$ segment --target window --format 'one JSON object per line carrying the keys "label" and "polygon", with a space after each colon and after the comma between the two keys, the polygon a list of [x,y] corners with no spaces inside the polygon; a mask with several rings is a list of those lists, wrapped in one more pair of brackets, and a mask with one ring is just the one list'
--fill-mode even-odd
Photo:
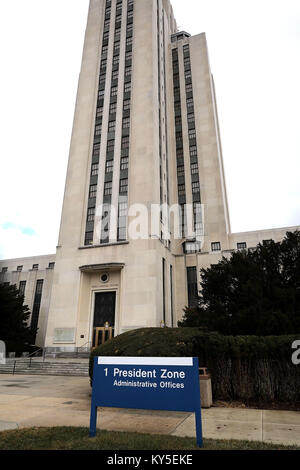
{"label": "window", "polygon": [[122,157],[121,160],[121,166],[120,164],[121,170],[126,170],[128,169],[129,159],[128,157]]}
{"label": "window", "polygon": [[118,65],[119,63],[119,56],[114,56],[113,59],[113,65]]}
{"label": "window", "polygon": [[100,75],[99,82],[99,86],[101,86],[105,85],[106,77],[105,73],[104,75]]}
{"label": "window", "polygon": [[193,107],[193,98],[188,98],[187,101],[187,107],[189,108]]}
{"label": "window", "polygon": [[130,100],[124,100],[123,109],[124,111],[129,110],[130,110],[130,106],[131,104]]}
{"label": "window", "polygon": [[101,135],[102,128],[102,124],[98,125],[96,125],[95,130],[95,135],[97,136]]}
{"label": "window", "polygon": [[126,46],[131,46],[133,42],[133,41],[132,37],[128,38],[126,40]]}
{"label": "window", "polygon": [[105,90],[99,90],[98,94],[98,98],[99,100],[103,98],[105,94]]}
{"label": "window", "polygon": [[17,266],[17,272],[21,272],[23,270],[23,266]]}
{"label": "window", "polygon": [[130,118],[123,118],[123,123],[122,125],[123,129],[127,129],[130,128]]}
{"label": "window", "polygon": [[188,80],[192,78],[192,76],[191,71],[186,71],[185,74],[185,80]]}
{"label": "window", "polygon": [[119,52],[120,48],[120,41],[115,41],[114,46],[114,53],[115,53]]}
{"label": "window", "polygon": [[87,221],[89,222],[93,222],[95,218],[95,208],[89,208],[88,210],[87,217]]}
{"label": "window", "polygon": [[134,14],[133,15],[133,11],[129,11],[127,16],[128,20],[129,18],[133,18]]}
{"label": "window", "polygon": [[194,174],[198,174],[198,163],[193,163],[195,164],[191,164],[191,172],[192,176]]}
{"label": "window", "polygon": [[239,250],[243,250],[247,249],[247,243],[245,242],[239,242],[241,243],[237,243],[237,249]]}
{"label": "window", "polygon": [[181,116],[177,116],[175,119],[175,125],[178,126],[182,124]]}
{"label": "window", "polygon": [[130,76],[132,72],[132,68],[133,67],[129,66],[125,68],[125,76]]}
{"label": "window", "polygon": [[197,272],[197,267],[188,267],[187,270],[187,276],[188,296],[188,301],[189,307],[195,306],[197,302],[198,294]]}
{"label": "window", "polygon": [[116,103],[111,103],[110,106],[110,111],[109,109],[110,114],[112,114],[116,113],[117,105]]}
{"label": "window", "polygon": [[107,196],[112,194],[112,182],[107,182],[106,184],[105,182],[104,189],[104,195]]}
{"label": "window", "polygon": [[108,46],[106,45],[102,47],[102,54],[107,54],[108,50]]}
{"label": "window", "polygon": [[104,25],[104,27],[106,27],[110,25],[110,19],[106,19],[108,20],[105,20]]}
{"label": "window", "polygon": [[107,59],[102,59],[101,62],[101,67],[100,65],[101,69],[102,69],[106,68],[107,64]]}
{"label": "window", "polygon": [[8,269],[8,267],[3,267],[2,269],[2,273],[7,273]]}
{"label": "window", "polygon": [[93,164],[92,165],[91,172],[91,176],[97,176],[98,174],[99,168],[99,164],[97,163]]}
{"label": "window", "polygon": [[195,117],[194,113],[190,113],[189,115],[188,113],[187,119],[189,123],[194,123],[195,119]]}
{"label": "window", "polygon": [[111,173],[113,172],[113,168],[114,164],[113,160],[109,161],[107,161],[106,164],[106,175],[107,173]]}
{"label": "window", "polygon": [[176,132],[176,142],[178,143],[182,143],[183,139],[182,132],[180,131],[178,132]]}
{"label": "window", "polygon": [[49,262],[48,268],[50,269],[54,269],[55,265],[55,262]]}
{"label": "window", "polygon": [[112,87],[111,90],[111,96],[117,96],[118,91],[118,87]]}
{"label": "window", "polygon": [[178,177],[184,176],[185,172],[184,166],[180,166],[178,167],[177,168],[177,173]]}
{"label": "window", "polygon": [[211,251],[214,252],[221,251],[221,243],[219,242],[214,242],[212,243],[211,244]]}
{"label": "window", "polygon": [[181,195],[185,195],[185,185],[183,184],[184,185],[179,185],[178,188],[178,194]]}
{"label": "window", "polygon": [[108,124],[108,132],[115,132],[116,126],[116,121],[110,121]]}
{"label": "window", "polygon": [[32,269],[34,270],[38,270],[39,266],[38,264],[33,264]]}
{"label": "window", "polygon": [[43,280],[37,280],[35,294],[31,318],[31,329],[36,330],[38,326],[39,315],[41,302],[43,286]]}
{"label": "window", "polygon": [[117,80],[118,78],[119,72],[117,71],[113,71],[112,74],[112,80]]}
{"label": "window", "polygon": [[103,41],[107,40],[108,38],[109,40],[109,32],[105,32],[103,35]]}
{"label": "window", "polygon": [[93,149],[93,154],[94,156],[98,156],[100,152],[100,143],[96,143],[98,144],[94,144]]}
{"label": "window", "polygon": [[125,83],[124,88],[124,93],[132,92],[131,91],[131,83]]}
{"label": "window", "polygon": [[190,60],[190,58],[188,57],[186,58],[184,58],[184,66],[186,70],[189,70],[191,65]]}
{"label": "window", "polygon": [[126,52],[125,60],[127,61],[132,60],[132,52]]}
{"label": "window", "polygon": [[107,143],[107,152],[113,152],[114,150],[114,140],[109,140]]}
{"label": "window", "polygon": [[196,133],[195,129],[190,129],[188,133],[189,135],[189,139],[192,140],[196,139]]}
{"label": "window", "polygon": [[189,45],[187,44],[183,46],[183,52],[188,53],[189,53]]}
{"label": "window", "polygon": [[127,216],[128,205],[127,202],[122,202],[120,203],[119,204],[119,217],[123,217]]}
{"label": "window", "polygon": [[85,237],[85,246],[89,246],[93,244],[93,232],[86,232]]}
{"label": "window", "polygon": [[197,156],[197,147],[195,146],[191,146],[190,149],[190,156]]}
{"label": "window", "polygon": [[122,140],[121,148],[124,149],[130,148],[129,147],[129,137],[127,136],[125,137],[123,137]]}
{"label": "window", "polygon": [[96,198],[97,194],[97,185],[91,185],[89,191],[89,197],[90,199],[95,198]]}
{"label": "window", "polygon": [[130,24],[128,25],[127,26],[127,33],[129,33],[133,31],[133,26],[134,25]]}
{"label": "window", "polygon": [[186,93],[189,93],[193,91],[193,89],[192,84],[188,84],[186,87]]}
{"label": "window", "polygon": [[192,193],[199,193],[200,191],[200,186],[199,182],[193,182],[192,185]]}
{"label": "window", "polygon": [[120,193],[126,194],[128,191],[128,179],[124,179],[120,180]]}
{"label": "window", "polygon": [[97,119],[102,117],[103,115],[103,107],[99,107],[101,108],[97,108],[96,117]]}
{"label": "window", "polygon": [[115,35],[115,41],[121,40],[120,39],[121,34],[121,30],[119,27],[117,30],[116,28]]}
{"label": "window", "polygon": [[19,293],[22,297],[23,295],[24,297],[26,285],[26,281],[20,281],[19,286]]}

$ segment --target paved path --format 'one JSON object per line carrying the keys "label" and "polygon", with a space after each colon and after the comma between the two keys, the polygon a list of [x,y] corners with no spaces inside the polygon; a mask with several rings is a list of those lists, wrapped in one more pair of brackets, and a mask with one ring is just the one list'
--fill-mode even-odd
{"label": "paved path", "polygon": [[[4,375],[0,376],[0,430],[38,426],[89,426],[89,419],[91,390],[88,379],[84,377],[21,376]],[[261,410],[220,408],[216,407],[203,411],[203,433],[205,438],[220,439],[236,439],[262,441],[271,443],[292,444],[300,445],[300,412],[276,411],[265,411]],[[117,431],[154,433],[155,434],[169,434],[179,436],[195,437],[195,423],[194,416],[188,413],[155,411],[99,409],[98,425],[101,429]]]}

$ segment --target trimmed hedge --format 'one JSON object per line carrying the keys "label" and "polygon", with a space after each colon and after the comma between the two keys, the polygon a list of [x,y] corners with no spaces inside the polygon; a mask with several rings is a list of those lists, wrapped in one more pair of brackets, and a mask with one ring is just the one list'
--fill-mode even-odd
{"label": "trimmed hedge", "polygon": [[241,400],[245,401],[254,400],[262,401],[295,402],[300,401],[300,366],[293,365],[291,358],[293,351],[291,347],[293,342],[300,338],[296,335],[259,337],[255,336],[224,336],[214,333],[205,333],[198,328],[150,328],[126,332],[95,349],[91,354],[90,363],[90,376],[92,381],[93,356],[134,356],[157,357],[199,357],[199,367],[208,367],[212,375],[213,400]]}

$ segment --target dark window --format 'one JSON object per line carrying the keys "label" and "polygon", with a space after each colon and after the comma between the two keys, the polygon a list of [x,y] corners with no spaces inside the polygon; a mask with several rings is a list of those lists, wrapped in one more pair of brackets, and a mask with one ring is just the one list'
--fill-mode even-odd
{"label": "dark window", "polygon": [[39,268],[39,264],[33,264],[32,269],[34,270],[38,270]]}
{"label": "dark window", "polygon": [[199,182],[193,182],[192,185],[192,193],[199,193],[200,191],[200,186]]}
{"label": "dark window", "polygon": [[132,72],[132,68],[133,67],[129,66],[125,68],[125,76],[130,76]]}
{"label": "dark window", "polygon": [[113,71],[112,74],[112,80],[114,80],[118,79],[119,71]]}
{"label": "dark window", "polygon": [[196,139],[196,132],[193,128],[192,130],[189,130],[189,139],[191,140]]}
{"label": "dark window", "polygon": [[123,179],[121,180],[120,181],[120,193],[122,194],[126,194],[128,191],[128,179]]}
{"label": "dark window", "polygon": [[184,166],[179,166],[178,168],[177,166],[177,171],[178,177],[183,176],[184,176],[185,172],[185,170]]}
{"label": "dark window", "polygon": [[191,167],[191,174],[197,174],[198,172],[198,163],[194,163],[196,164],[192,164]]}
{"label": "dark window", "polygon": [[19,292],[21,296],[24,296],[25,292],[26,285],[26,281],[20,281],[19,286]]}
{"label": "dark window", "polygon": [[113,161],[107,161],[106,164],[106,173],[112,173],[113,171],[113,165],[114,165]]}
{"label": "dark window", "polygon": [[93,232],[86,232],[85,237],[85,246],[89,246],[93,244]]}
{"label": "dark window", "polygon": [[98,144],[94,144],[93,149],[93,154],[94,156],[98,156],[100,152],[100,143],[96,143]]}
{"label": "dark window", "polygon": [[247,243],[245,242],[239,242],[241,243],[237,243],[237,249],[239,250],[243,250],[247,249]]}
{"label": "dark window", "polygon": [[131,109],[130,108],[130,104],[131,104],[130,100],[125,100],[124,103],[123,107],[124,111],[127,110]]}
{"label": "dark window", "polygon": [[110,114],[114,114],[115,113],[117,108],[117,104],[115,103],[111,103],[110,106]]}
{"label": "dark window", "polygon": [[96,125],[95,130],[95,134],[96,136],[101,135],[102,128],[102,124],[98,125]]}
{"label": "dark window", "polygon": [[89,196],[90,200],[91,198],[95,198],[97,195],[97,185],[91,185],[89,191]]}
{"label": "dark window", "polygon": [[87,217],[87,221],[89,222],[93,222],[95,218],[95,208],[89,208],[88,210]]}
{"label": "dark window", "polygon": [[99,107],[101,108],[97,108],[97,110],[96,115],[97,119],[102,117],[103,115],[103,107]]}
{"label": "dark window", "polygon": [[112,182],[107,182],[106,184],[105,182],[104,189],[104,194],[105,196],[113,194],[112,193]]}
{"label": "dark window", "polygon": [[38,324],[40,309],[42,295],[43,285],[44,280],[37,280],[35,294],[33,307],[32,311],[31,322],[31,328],[35,331],[38,326]]}
{"label": "dark window", "polygon": [[188,296],[188,303],[189,307],[195,306],[197,303],[198,293],[197,272],[197,268],[195,267],[188,267],[187,270],[187,276]]}
{"label": "dark window", "polygon": [[99,165],[98,163],[94,163],[96,164],[92,164],[91,175],[92,176],[96,176],[98,175]]}
{"label": "dark window", "polygon": [[111,90],[111,96],[117,96],[118,91],[118,87],[112,87]]}
{"label": "dark window", "polygon": [[212,243],[211,244],[211,248],[212,252],[221,251],[221,243],[219,242],[214,242]]}
{"label": "dark window", "polygon": [[130,128],[130,118],[125,118],[123,119],[123,123],[122,125],[123,129],[127,129]]}
{"label": "dark window", "polygon": [[131,92],[131,83],[129,82],[130,83],[125,83],[124,90],[125,93]]}
{"label": "dark window", "polygon": [[8,270],[8,268],[7,267],[3,267],[2,269],[2,273],[6,273]]}
{"label": "dark window", "polygon": [[108,132],[114,132],[116,128],[116,121],[110,121],[108,125]]}
{"label": "dark window", "polygon": [[124,149],[129,148],[129,137],[127,136],[125,137],[123,137],[122,140],[121,148]]}
{"label": "dark window", "polygon": [[24,266],[17,266],[17,271],[20,272],[22,271],[23,267]]}
{"label": "dark window", "polygon": [[179,185],[178,188],[178,194],[180,195],[184,195],[185,193],[185,185],[183,184],[184,185]]}
{"label": "dark window", "polygon": [[107,152],[113,152],[114,150],[114,140],[109,140],[107,143]]}
{"label": "dark window", "polygon": [[48,266],[49,269],[54,269],[55,265],[55,262],[50,262]]}
{"label": "dark window", "polygon": [[197,147],[195,146],[191,146],[190,149],[190,156],[197,156]]}
{"label": "dark window", "polygon": [[128,157],[122,157],[121,160],[121,170],[126,170],[128,169],[129,159]]}

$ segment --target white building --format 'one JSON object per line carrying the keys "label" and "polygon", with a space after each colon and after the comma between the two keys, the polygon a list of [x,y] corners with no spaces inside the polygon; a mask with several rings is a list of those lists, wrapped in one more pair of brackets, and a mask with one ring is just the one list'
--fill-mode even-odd
{"label": "white building", "polygon": [[[77,99],[58,245],[56,255],[22,260],[5,260],[0,262],[1,281],[18,285],[26,280],[25,300],[33,311],[33,324],[38,323],[37,345],[51,347],[77,347],[95,341],[95,331],[107,322],[114,328],[115,335],[139,327],[175,326],[199,285],[200,268],[209,266],[236,249],[255,247],[262,240],[281,240],[287,231],[295,231],[298,227],[235,234],[231,233],[213,77],[210,69],[205,33],[191,37],[187,32],[178,32],[171,5],[169,0],[90,0],[90,4]],[[134,220],[134,203],[148,209],[147,222],[151,206],[170,205],[191,205],[193,236],[176,236],[175,221],[161,214],[156,227],[143,223],[143,238],[135,239],[129,229]],[[165,232],[170,232],[170,237],[164,237]]]}

